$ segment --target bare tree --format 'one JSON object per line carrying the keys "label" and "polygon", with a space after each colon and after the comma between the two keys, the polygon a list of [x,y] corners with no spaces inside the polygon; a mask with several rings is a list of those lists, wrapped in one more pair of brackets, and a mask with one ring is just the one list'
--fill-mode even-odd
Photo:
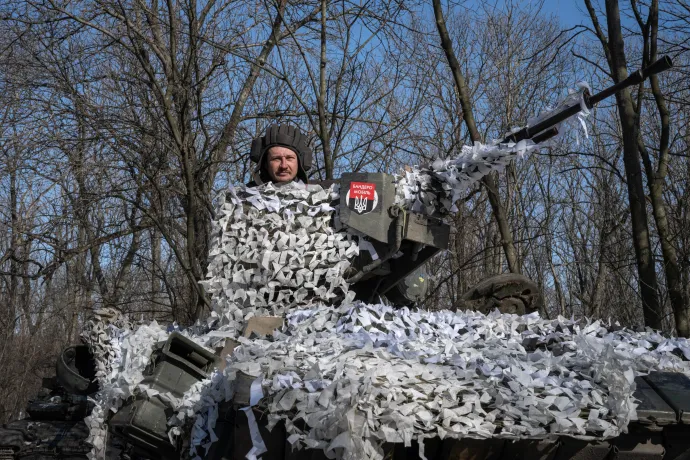
{"label": "bare tree", "polygon": [[[650,86],[659,119],[659,136],[655,138],[656,144],[648,147],[646,141],[653,138],[641,128],[638,133],[638,146],[646,174],[653,214],[662,252],[667,289],[674,315],[676,330],[679,336],[690,337],[690,314],[687,296],[683,292],[677,253],[670,232],[666,207],[663,196],[667,177],[670,152],[670,113],[665,94],[662,92],[659,75],[652,75],[650,79]],[[657,61],[659,44],[659,0],[654,0],[648,6],[647,17],[644,18],[636,1],[632,1],[631,5],[642,36],[643,44],[642,67]],[[640,120],[644,102],[642,88],[639,89],[637,103],[638,120]],[[656,168],[653,163],[652,151],[656,152]]]}
{"label": "bare tree", "polygon": [[[640,285],[640,291],[646,325],[656,328],[661,328],[663,315],[659,298],[659,291],[648,222],[639,149],[639,117],[630,90],[626,89],[616,94],[616,98],[623,140],[624,159],[634,245]],[[621,82],[628,76],[625,43],[621,24],[618,0],[605,0],[608,37],[600,26],[598,17],[590,0],[584,0],[589,13],[593,28],[604,52],[613,82]]]}
{"label": "bare tree", "polygon": [[[453,76],[460,101],[464,121],[473,142],[481,142],[482,138],[477,128],[472,110],[472,105],[469,88],[460,70],[460,65],[454,53],[451,40],[446,27],[440,0],[433,0],[433,5],[437,28],[441,39],[441,44]],[[513,242],[513,236],[510,230],[504,207],[501,203],[497,184],[493,175],[489,174],[481,180],[486,188],[492,208],[501,236],[501,240],[510,272],[520,273],[516,252]]]}

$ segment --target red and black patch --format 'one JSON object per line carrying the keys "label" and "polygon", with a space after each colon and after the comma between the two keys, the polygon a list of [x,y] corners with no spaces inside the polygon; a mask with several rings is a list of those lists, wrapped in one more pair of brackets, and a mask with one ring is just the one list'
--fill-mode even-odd
{"label": "red and black patch", "polygon": [[378,203],[378,194],[376,190],[376,184],[368,182],[351,182],[346,197],[346,203],[349,209],[359,214],[365,214],[373,211],[376,207]]}

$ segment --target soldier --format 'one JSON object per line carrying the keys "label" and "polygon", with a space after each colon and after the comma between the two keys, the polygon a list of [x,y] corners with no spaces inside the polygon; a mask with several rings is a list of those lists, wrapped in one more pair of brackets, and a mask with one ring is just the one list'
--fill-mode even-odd
{"label": "soldier", "polygon": [[252,175],[252,181],[247,185],[255,186],[270,182],[275,183],[288,183],[294,181],[302,183],[308,183],[307,171],[312,167],[312,152],[307,143],[307,138],[300,132],[299,128],[284,124],[275,124],[268,127],[264,136],[255,138],[252,143],[250,158],[257,165]]}

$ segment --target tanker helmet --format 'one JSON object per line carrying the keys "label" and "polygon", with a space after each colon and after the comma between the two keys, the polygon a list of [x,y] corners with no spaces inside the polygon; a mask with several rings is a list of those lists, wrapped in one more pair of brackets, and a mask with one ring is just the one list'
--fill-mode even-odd
{"label": "tanker helmet", "polygon": [[288,148],[292,150],[296,153],[298,160],[298,169],[296,177],[300,178],[303,182],[308,183],[307,172],[312,167],[312,152],[308,145],[306,136],[301,133],[299,128],[285,124],[273,124],[267,128],[265,135],[254,139],[252,143],[250,158],[257,166],[253,174],[253,178],[257,184],[271,182],[265,167],[265,159],[268,149],[274,146],[280,146]]}

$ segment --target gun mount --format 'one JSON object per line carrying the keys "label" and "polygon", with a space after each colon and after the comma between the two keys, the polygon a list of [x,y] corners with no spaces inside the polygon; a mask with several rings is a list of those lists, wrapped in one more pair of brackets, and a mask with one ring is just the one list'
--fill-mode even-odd
{"label": "gun mount", "polygon": [[[343,224],[369,237],[376,254],[375,258],[368,257],[366,253],[361,254],[357,270],[348,280],[360,300],[371,301],[378,296],[387,297],[401,305],[417,302],[425,298],[426,276],[423,265],[440,251],[448,247],[450,228],[439,216],[431,216],[408,210],[396,204],[396,190],[393,176],[382,173],[350,173],[343,175],[340,181],[340,219]],[[671,68],[674,64],[667,55],[652,64],[631,74],[624,80],[593,95],[585,89],[580,99],[571,101],[564,107],[542,117],[540,121],[507,135],[499,144],[517,143],[528,139],[538,144],[544,142],[558,134],[558,126],[567,119],[576,115],[582,110],[582,103],[589,109],[605,99],[652,76]],[[492,306],[507,312],[526,313],[539,309],[540,301],[536,285],[523,276],[514,274],[495,277],[482,283],[481,289],[474,288],[463,296],[464,306],[471,308],[482,307],[486,310]],[[436,180],[439,189],[444,185]]]}

